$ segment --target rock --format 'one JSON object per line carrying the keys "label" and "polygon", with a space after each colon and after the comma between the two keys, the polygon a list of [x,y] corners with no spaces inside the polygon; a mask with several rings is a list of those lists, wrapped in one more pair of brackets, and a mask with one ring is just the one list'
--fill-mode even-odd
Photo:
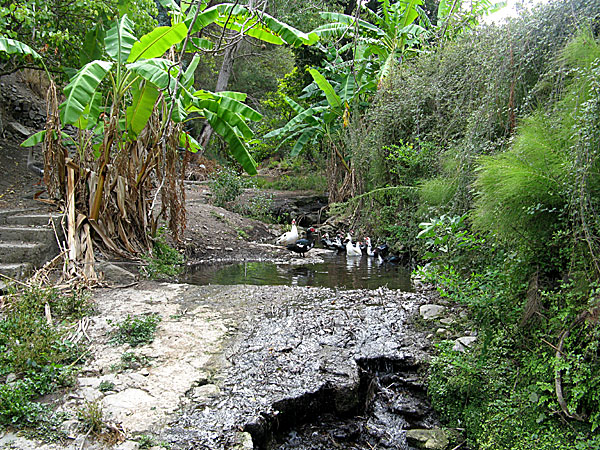
{"label": "rock", "polygon": [[34,133],[28,128],[24,126],[17,122],[10,122],[9,124],[12,129],[23,136],[26,137],[30,136],[30,135]]}
{"label": "rock", "polygon": [[435,450],[445,450],[449,444],[449,440],[444,430],[440,429],[412,429],[406,431],[406,437],[408,442],[420,448]]}
{"label": "rock", "polygon": [[427,304],[421,306],[419,310],[421,317],[425,320],[433,320],[439,318],[443,314],[446,309],[446,307],[439,305],[431,304]]}
{"label": "rock", "polygon": [[6,384],[12,383],[12,382],[16,381],[17,377],[16,374],[12,373],[9,373],[6,378]]}
{"label": "rock", "polygon": [[141,373],[139,374],[145,377],[149,376],[150,374],[149,370],[146,368],[142,368],[139,373]]}
{"label": "rock", "polygon": [[250,450],[254,449],[254,445],[251,434],[247,432],[241,432],[237,434],[237,441],[232,448],[232,450]]}
{"label": "rock", "polygon": [[115,449],[113,450],[139,450],[140,446],[138,442],[134,441],[126,441],[113,448]]}
{"label": "rock", "polygon": [[102,272],[105,280],[113,284],[117,284],[128,285],[134,283],[136,280],[136,275],[132,273],[127,270],[115,265],[108,262],[99,262],[96,266],[96,270]]}
{"label": "rock", "polygon": [[65,421],[61,424],[61,429],[69,439],[75,439],[77,436],[79,432],[80,428],[80,423],[78,420],[74,419],[70,419]]}
{"label": "rock", "polygon": [[451,333],[448,329],[443,328],[439,328],[436,330],[436,334],[441,337],[448,337],[452,334]]}
{"label": "rock", "polygon": [[195,387],[192,392],[192,396],[193,400],[197,402],[208,399],[216,397],[221,393],[219,387],[213,384],[207,384],[201,386]]}
{"label": "rock", "polygon": [[458,338],[455,342],[453,349],[454,351],[465,352],[468,348],[472,347],[475,342],[478,339],[474,336],[465,336]]}
{"label": "rock", "polygon": [[447,318],[440,319],[440,323],[441,323],[445,325],[451,325],[455,323],[455,319],[451,317],[447,317]]}

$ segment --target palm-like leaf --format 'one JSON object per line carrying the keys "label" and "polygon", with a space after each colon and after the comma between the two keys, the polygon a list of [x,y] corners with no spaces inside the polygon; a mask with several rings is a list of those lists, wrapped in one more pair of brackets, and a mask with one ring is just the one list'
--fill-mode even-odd
{"label": "palm-like leaf", "polygon": [[143,130],[152,114],[159,93],[155,86],[145,81],[141,86],[136,87],[133,93],[133,100],[131,106],[127,108],[126,115],[126,121],[128,125],[128,129],[135,135],[139,134]]}
{"label": "palm-like leaf", "polygon": [[242,141],[231,126],[216,114],[206,110],[206,117],[209,123],[216,133],[220,135],[225,140],[229,146],[230,151],[232,155],[242,166],[247,173],[251,175],[257,175],[256,163],[250,154]]}
{"label": "palm-like leaf", "polygon": [[133,44],[127,62],[134,62],[143,59],[148,59],[162,56],[170,47],[182,41],[186,36],[188,30],[184,22],[177,25],[157,28],[145,35],[138,41]]}
{"label": "palm-like leaf", "polygon": [[[244,6],[231,3],[222,3],[206,9],[199,14],[195,22],[191,28],[191,33],[196,32],[210,24],[214,23],[220,26],[239,31],[263,41],[275,44],[281,44],[285,43],[296,46],[304,44],[311,45],[317,42],[318,37],[315,33],[307,34],[288,25],[263,12],[258,13]],[[190,27],[192,13],[191,9],[186,22]]]}
{"label": "palm-like leaf", "polygon": [[61,106],[61,118],[63,123],[73,124],[78,120],[86,107],[90,102],[99,84],[114,64],[112,61],[92,61],[80,69],[65,88],[64,91],[66,98],[65,102]]}
{"label": "palm-like leaf", "polygon": [[175,80],[178,73],[178,66],[168,59],[154,58],[150,60],[144,60],[129,64],[126,66],[130,71],[140,76],[156,86],[160,89],[174,89]]}
{"label": "palm-like leaf", "polygon": [[16,54],[29,55],[36,59],[40,59],[41,61],[41,56],[30,47],[22,42],[8,38],[0,37],[0,51],[10,54]]}
{"label": "palm-like leaf", "polygon": [[336,110],[341,110],[343,106],[341,98],[337,94],[332,86],[329,82],[317,69],[311,68],[309,72],[315,81],[318,86],[324,93],[328,102],[332,109]]}
{"label": "palm-like leaf", "polygon": [[105,48],[108,55],[114,60],[122,64],[126,62],[133,46],[137,40],[133,33],[134,24],[125,14],[120,20],[116,22],[114,26],[107,31],[105,39]]}

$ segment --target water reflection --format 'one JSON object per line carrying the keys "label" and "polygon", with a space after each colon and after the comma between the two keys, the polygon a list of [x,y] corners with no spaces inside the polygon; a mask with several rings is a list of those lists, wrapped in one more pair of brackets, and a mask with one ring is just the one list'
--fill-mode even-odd
{"label": "water reflection", "polygon": [[405,291],[411,291],[410,270],[404,267],[384,264],[379,264],[371,258],[363,257],[349,257],[333,254],[327,257],[323,263],[315,264],[297,265],[279,264],[260,262],[250,262],[222,265],[212,265],[204,264],[191,266],[181,279],[182,282],[199,285],[215,284],[224,285],[241,284],[264,285],[280,285],[334,287],[353,289],[373,289],[384,286]]}

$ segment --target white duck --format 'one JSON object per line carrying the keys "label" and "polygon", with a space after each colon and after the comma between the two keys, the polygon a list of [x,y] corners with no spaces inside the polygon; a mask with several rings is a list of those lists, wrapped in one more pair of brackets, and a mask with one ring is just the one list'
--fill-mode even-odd
{"label": "white duck", "polygon": [[294,244],[298,241],[299,237],[295,219],[292,219],[292,227],[290,231],[285,233],[276,239],[276,244],[280,244],[285,246],[289,245]]}
{"label": "white duck", "polygon": [[346,252],[347,256],[362,256],[362,251],[361,251],[359,243],[355,244],[352,243],[352,239],[350,233],[348,233],[346,239],[347,240],[346,247]]}
{"label": "white duck", "polygon": [[372,248],[370,237],[365,237],[366,250],[367,256],[372,257],[376,256],[375,255],[375,251]]}

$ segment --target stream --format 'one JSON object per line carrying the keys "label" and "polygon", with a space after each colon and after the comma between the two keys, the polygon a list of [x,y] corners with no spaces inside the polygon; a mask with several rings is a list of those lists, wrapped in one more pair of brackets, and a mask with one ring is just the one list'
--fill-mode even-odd
{"label": "stream", "polygon": [[350,289],[375,289],[382,286],[403,291],[413,291],[410,276],[410,269],[400,265],[384,264],[379,264],[372,258],[348,258],[343,254],[330,253],[323,255],[323,262],[307,264],[288,264],[268,262],[242,262],[232,263],[198,264],[189,266],[179,281],[195,285],[206,285],[210,284],[227,285],[247,284],[254,285],[277,285],[300,286],[331,287]]}
{"label": "stream", "polygon": [[190,449],[328,450],[333,449],[411,449],[404,434],[407,428],[429,428],[439,425],[428,403],[423,381],[429,344],[423,333],[415,330],[411,321],[427,298],[422,294],[413,292],[409,271],[403,267],[372,264],[365,258],[350,262],[345,256],[331,255],[321,263],[301,265],[249,262],[221,265],[192,266],[180,280],[190,284],[214,286],[220,297],[212,296],[210,302],[218,305],[225,311],[235,310],[237,328],[228,341],[212,378],[200,381],[198,387],[217,393],[187,407],[164,436],[173,448]]}

